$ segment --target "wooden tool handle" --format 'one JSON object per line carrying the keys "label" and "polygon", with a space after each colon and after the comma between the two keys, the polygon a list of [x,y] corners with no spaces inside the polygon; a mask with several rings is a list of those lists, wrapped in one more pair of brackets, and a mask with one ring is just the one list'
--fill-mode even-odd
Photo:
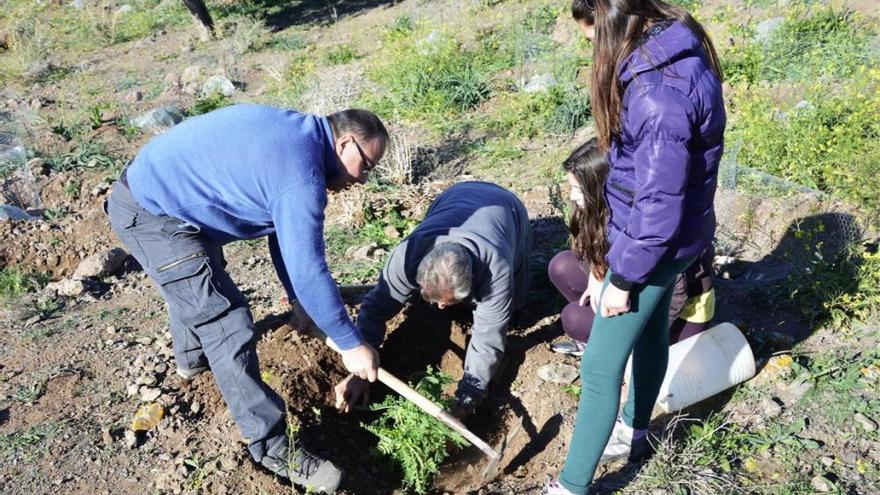
{"label": "wooden tool handle", "polygon": [[413,403],[423,411],[440,421],[464,437],[472,444],[478,448],[493,460],[498,458],[498,453],[482,440],[465,427],[456,417],[445,411],[437,404],[422,395],[417,391],[401,380],[392,375],[380,367],[378,371],[378,380],[406,399]]}
{"label": "wooden tool handle", "polygon": [[378,370],[378,380],[420,408],[420,409],[433,417],[438,418],[443,411],[437,404],[422,395],[406,383],[391,374],[381,367]]}

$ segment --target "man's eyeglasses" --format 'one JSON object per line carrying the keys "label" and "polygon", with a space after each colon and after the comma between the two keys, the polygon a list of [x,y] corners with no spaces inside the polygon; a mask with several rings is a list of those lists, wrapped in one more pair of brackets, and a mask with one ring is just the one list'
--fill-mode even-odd
{"label": "man's eyeglasses", "polygon": [[353,139],[352,141],[355,145],[364,163],[363,168],[364,171],[370,171],[374,169],[377,165],[377,163],[372,161],[366,156],[361,147],[357,141]]}

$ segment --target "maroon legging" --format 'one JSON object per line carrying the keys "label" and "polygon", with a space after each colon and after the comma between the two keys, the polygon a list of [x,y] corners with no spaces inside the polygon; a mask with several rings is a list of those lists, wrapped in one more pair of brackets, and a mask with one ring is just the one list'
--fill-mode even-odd
{"label": "maroon legging", "polygon": [[[584,306],[579,306],[579,299],[587,287],[588,277],[585,269],[571,250],[566,250],[557,254],[550,262],[548,268],[549,278],[562,295],[568,302],[561,312],[561,320],[564,331],[571,338],[577,341],[585,343],[589,338],[595,315],[588,300]],[[670,315],[670,345],[701,332],[709,326],[705,323],[694,323],[681,319],[676,315]],[[676,281],[676,286],[683,281]]]}

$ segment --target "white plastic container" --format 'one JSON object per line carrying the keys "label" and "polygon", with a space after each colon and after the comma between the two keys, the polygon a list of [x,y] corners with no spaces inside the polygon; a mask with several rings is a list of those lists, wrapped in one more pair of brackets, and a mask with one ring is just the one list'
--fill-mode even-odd
{"label": "white plastic container", "polygon": [[[744,336],[733,324],[725,322],[670,346],[667,371],[658,396],[657,405],[665,412],[677,411],[721,392],[753,377],[756,373],[754,357],[750,347]],[[631,368],[631,357],[624,376],[629,380]]]}

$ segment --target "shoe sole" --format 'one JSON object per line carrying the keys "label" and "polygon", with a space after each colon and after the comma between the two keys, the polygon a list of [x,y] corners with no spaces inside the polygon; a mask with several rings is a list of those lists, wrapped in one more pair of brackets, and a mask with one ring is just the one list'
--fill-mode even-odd
{"label": "shoe sole", "polygon": [[205,372],[209,368],[205,367],[195,368],[186,370],[179,368],[176,369],[176,374],[183,379],[188,381]]}
{"label": "shoe sole", "polygon": [[645,445],[644,447],[640,447],[636,452],[630,452],[613,456],[604,456],[600,458],[598,465],[599,466],[619,461],[625,459],[627,464],[637,463],[645,461],[654,454],[654,449],[649,445]]}
{"label": "shoe sole", "polygon": [[555,348],[551,346],[550,349],[552,352],[565,355],[569,355],[577,357],[581,357],[582,356],[584,351],[571,351],[563,349]]}

